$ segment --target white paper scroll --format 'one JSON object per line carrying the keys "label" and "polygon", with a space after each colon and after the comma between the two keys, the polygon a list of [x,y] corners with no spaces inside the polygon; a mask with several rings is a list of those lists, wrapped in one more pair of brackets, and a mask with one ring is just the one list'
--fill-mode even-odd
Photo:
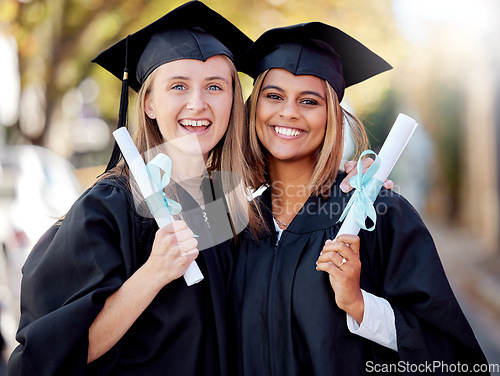
{"label": "white paper scroll", "polygon": [[[418,124],[417,124],[415,120],[405,115],[400,113],[397,118],[380,151],[378,154],[381,164],[377,172],[375,173],[374,178],[383,182],[386,180],[414,132]],[[348,234],[357,235],[361,229],[354,219],[354,210],[351,209],[345,219],[337,235]]]}
{"label": "white paper scroll", "polygon": [[[123,127],[113,132],[113,135],[127,163],[132,174],[135,179],[144,198],[146,198],[157,192],[157,189],[149,177],[144,161],[140,155],[128,131],[125,127]],[[204,277],[195,260],[193,261],[184,274],[184,278],[188,286],[190,286],[201,281]],[[155,220],[160,228],[172,222],[172,217],[166,206],[157,211],[154,215]]]}

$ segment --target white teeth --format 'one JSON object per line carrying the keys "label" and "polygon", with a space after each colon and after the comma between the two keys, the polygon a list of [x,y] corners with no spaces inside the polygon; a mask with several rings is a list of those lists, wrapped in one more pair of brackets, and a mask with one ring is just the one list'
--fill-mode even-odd
{"label": "white teeth", "polygon": [[296,129],[281,127],[275,126],[274,129],[277,133],[282,134],[288,136],[293,136],[293,137],[297,136],[303,132],[303,131]]}
{"label": "white teeth", "polygon": [[183,126],[199,127],[204,126],[208,126],[210,125],[210,121],[206,120],[197,120],[199,121],[193,120],[181,120],[179,123]]}

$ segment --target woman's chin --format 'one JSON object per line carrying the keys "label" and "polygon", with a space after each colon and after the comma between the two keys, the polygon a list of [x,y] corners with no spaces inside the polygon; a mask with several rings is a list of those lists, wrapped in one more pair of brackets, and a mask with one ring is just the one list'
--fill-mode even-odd
{"label": "woman's chin", "polygon": [[271,157],[282,162],[286,162],[290,161],[290,162],[296,159],[295,157],[296,157],[295,153],[291,152],[276,152],[269,155],[273,156]]}

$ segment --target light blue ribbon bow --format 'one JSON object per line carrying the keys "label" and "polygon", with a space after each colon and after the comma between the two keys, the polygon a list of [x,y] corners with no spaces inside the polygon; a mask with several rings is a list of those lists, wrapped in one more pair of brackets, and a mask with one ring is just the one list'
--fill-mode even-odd
{"label": "light blue ribbon bow", "polygon": [[[383,184],[383,182],[373,177],[380,167],[380,160],[376,154],[370,150],[366,150],[361,155],[358,161],[357,168],[358,174],[350,179],[349,182],[355,190],[341,216],[338,222],[342,222],[349,212],[350,210],[354,210],[354,219],[360,228],[369,231],[373,231],[376,223],[376,212],[373,204]],[[363,167],[361,161],[362,157],[369,154],[375,154],[375,161],[366,172],[364,175],[362,171]],[[371,219],[374,225],[369,228],[366,227],[365,222],[367,217]]]}
{"label": "light blue ribbon bow", "polygon": [[[145,199],[147,204],[153,215],[155,215],[157,211],[166,206],[171,215],[179,214],[182,209],[181,205],[177,202],[171,199],[167,198],[163,190],[169,183],[171,174],[172,165],[172,161],[167,155],[160,153],[147,164],[146,167],[147,171],[158,191]],[[163,175],[162,177],[161,171],[163,171]]]}

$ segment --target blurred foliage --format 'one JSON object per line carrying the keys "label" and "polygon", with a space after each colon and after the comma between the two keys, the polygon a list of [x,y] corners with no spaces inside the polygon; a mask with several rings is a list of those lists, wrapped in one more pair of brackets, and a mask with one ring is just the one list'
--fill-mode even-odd
{"label": "blurred foliage", "polygon": [[[90,63],[92,58],[118,40],[143,27],[182,3],[184,1],[144,0],[108,0],[104,2],[96,0],[36,0],[30,1],[2,0],[0,21],[9,23],[12,31],[18,42],[22,88],[34,85],[42,90],[44,116],[38,119],[41,123],[34,135],[24,131],[24,136],[30,143],[45,144],[51,126],[54,122],[64,94],[87,77],[91,77],[98,81],[101,88],[101,94],[98,101],[102,118],[113,124],[117,115],[120,86],[108,72]],[[309,1],[299,0],[236,0],[232,1],[208,0],[206,4],[224,15],[254,39],[268,28],[318,20],[333,24],[362,40],[369,46],[382,53],[395,50],[387,37],[395,32],[391,21],[390,0],[366,1],[364,7],[359,7],[355,2],[343,0],[317,0],[312,7]],[[246,94],[250,92],[251,80],[243,78]],[[372,28],[374,15],[380,22]]]}
{"label": "blurred foliage", "polygon": [[[403,38],[394,18],[394,0],[315,0],[205,0],[206,4],[226,17],[254,39],[269,28],[311,21],[322,21],[338,27],[359,40],[386,59],[395,69],[347,90],[343,103],[366,123],[374,149],[379,147],[400,111],[414,117],[426,128],[436,147],[436,182],[442,196],[450,199],[451,203],[445,211],[452,218],[455,213],[455,203],[459,196],[462,175],[463,157],[460,153],[464,140],[464,111],[466,94],[473,86],[466,81],[471,60],[485,43],[496,46],[495,34],[474,36],[470,21],[462,26],[435,23],[424,30],[418,30],[418,35],[431,36],[424,46],[412,45]],[[87,78],[95,79],[101,89],[97,100],[98,116],[106,121],[111,130],[115,127],[119,104],[120,84],[116,78],[89,60],[117,41],[147,25],[184,2],[180,0],[0,0],[0,25],[14,35],[18,43],[22,89],[39,103],[30,104],[27,110],[22,108],[19,124],[6,130],[10,140],[46,145],[54,133],[50,130],[61,121],[61,108],[64,95]],[[245,96],[250,93],[252,81],[247,76],[241,75]],[[23,125],[24,115],[34,130],[29,133]],[[497,55],[492,61],[493,65],[500,60]],[[131,90],[131,108],[135,97]],[[30,111],[37,115],[29,117]],[[471,46],[477,48],[471,53]]]}
{"label": "blurred foliage", "polygon": [[441,153],[437,153],[438,163],[442,168],[440,170],[443,175],[440,180],[449,193],[450,204],[447,215],[451,218],[457,218],[459,213],[457,211],[459,207],[458,203],[460,192],[460,179],[464,177],[461,173],[461,156],[462,142],[464,130],[464,118],[460,110],[464,108],[464,93],[453,86],[444,84],[438,86],[433,93],[433,100],[430,111],[438,117],[434,120],[440,125],[435,130],[434,137],[441,149]]}

